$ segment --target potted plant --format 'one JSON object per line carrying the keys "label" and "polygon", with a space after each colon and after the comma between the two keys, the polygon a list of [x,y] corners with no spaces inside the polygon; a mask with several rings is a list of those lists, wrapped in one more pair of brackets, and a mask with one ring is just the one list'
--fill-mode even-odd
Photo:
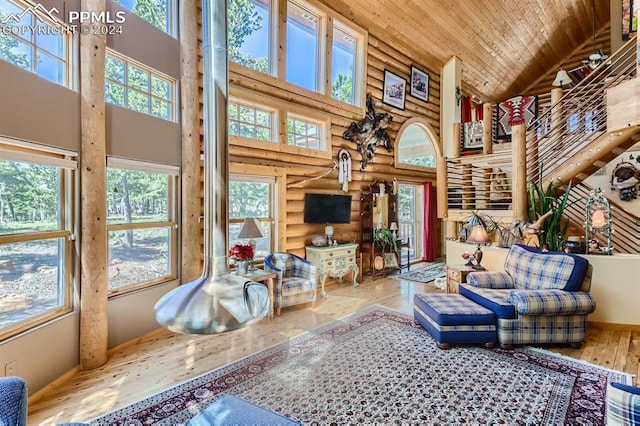
{"label": "potted plant", "polygon": [[551,251],[561,251],[569,225],[569,219],[563,217],[565,207],[567,206],[569,194],[571,189],[571,182],[569,182],[561,198],[558,197],[558,189],[550,182],[546,189],[535,183],[532,183],[529,188],[529,202],[528,217],[530,222],[535,222],[545,216],[547,216],[542,223],[538,235],[539,247]]}
{"label": "potted plant", "polygon": [[387,247],[391,247],[394,253],[398,251],[397,241],[396,237],[390,229],[382,227],[374,229],[374,244],[383,251]]}

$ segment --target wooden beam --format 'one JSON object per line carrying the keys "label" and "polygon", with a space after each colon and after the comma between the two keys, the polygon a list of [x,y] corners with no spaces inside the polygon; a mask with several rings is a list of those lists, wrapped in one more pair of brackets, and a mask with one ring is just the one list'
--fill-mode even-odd
{"label": "wooden beam", "polygon": [[[80,369],[85,370],[99,367],[107,362],[108,327],[107,305],[108,287],[107,222],[106,189],[106,134],[104,89],[106,36],[91,33],[80,36],[80,82],[81,114],[81,160],[80,165],[81,223],[80,262],[82,266],[80,278],[81,293],[80,304]],[[81,0],[81,7],[83,11],[99,14],[106,11],[105,0]]]}
{"label": "wooden beam", "polygon": [[523,125],[517,125],[512,127],[512,147],[513,151],[512,158],[512,170],[513,176],[512,180],[513,202],[513,216],[514,220],[527,220],[527,190],[526,183],[526,127]]}

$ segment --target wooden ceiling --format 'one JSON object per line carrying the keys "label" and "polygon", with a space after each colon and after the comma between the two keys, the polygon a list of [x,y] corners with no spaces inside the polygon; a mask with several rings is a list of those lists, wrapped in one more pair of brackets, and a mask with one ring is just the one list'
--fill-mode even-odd
{"label": "wooden ceiling", "polygon": [[463,91],[479,96],[483,100],[498,101],[518,94],[563,60],[580,45],[593,38],[593,12],[595,3],[595,29],[600,29],[610,21],[610,4],[605,0],[320,0],[325,4],[364,28],[393,45],[403,47],[417,63],[429,64],[436,70],[454,56],[462,61]]}

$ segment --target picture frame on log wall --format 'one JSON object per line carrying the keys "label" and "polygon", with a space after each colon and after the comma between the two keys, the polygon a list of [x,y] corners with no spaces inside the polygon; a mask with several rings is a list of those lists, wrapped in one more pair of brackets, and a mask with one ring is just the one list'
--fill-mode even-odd
{"label": "picture frame on log wall", "polygon": [[410,95],[425,102],[428,102],[429,94],[429,75],[425,72],[419,69],[414,66],[411,66],[410,91]]}
{"label": "picture frame on log wall", "polygon": [[384,71],[383,94],[382,101],[383,103],[394,107],[403,110],[405,109],[406,88],[407,80],[386,69]]}

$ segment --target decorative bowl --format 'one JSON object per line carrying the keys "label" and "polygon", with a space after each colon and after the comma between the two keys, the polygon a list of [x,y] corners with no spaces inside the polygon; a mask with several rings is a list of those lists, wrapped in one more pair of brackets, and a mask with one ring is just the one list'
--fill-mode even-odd
{"label": "decorative bowl", "polygon": [[312,242],[313,246],[320,247],[325,246],[327,245],[327,241],[325,236],[316,236],[312,238]]}

